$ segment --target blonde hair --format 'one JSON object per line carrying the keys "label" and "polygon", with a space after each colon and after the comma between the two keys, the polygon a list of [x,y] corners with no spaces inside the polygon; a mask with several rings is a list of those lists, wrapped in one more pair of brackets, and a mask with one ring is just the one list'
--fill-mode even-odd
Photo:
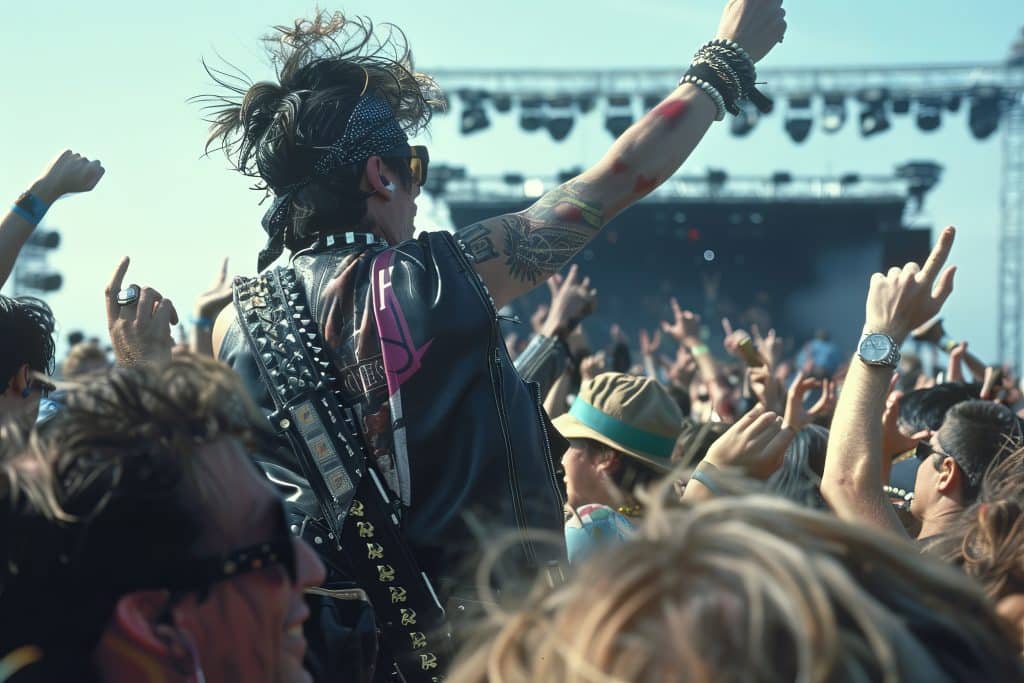
{"label": "blonde hair", "polygon": [[965,573],[979,582],[991,599],[997,600],[1010,594],[1024,592],[1024,450],[1017,450],[986,473],[978,501],[963,512],[954,524],[928,547],[930,552],[961,567]]}
{"label": "blonde hair", "polygon": [[[556,588],[537,588],[520,609],[512,614],[493,613],[479,641],[466,649],[448,680],[457,683],[664,681],[885,681],[920,680],[957,670],[989,680],[1007,680],[1021,675],[1020,666],[983,594],[953,569],[919,555],[915,547],[775,498],[748,496],[722,498],[690,509],[667,509],[655,503],[636,538],[591,558],[568,583]],[[918,640],[917,633],[929,634],[943,647],[930,647],[927,639]]]}
{"label": "blonde hair", "polygon": [[80,377],[87,374],[96,373],[107,369],[111,366],[107,353],[94,342],[82,342],[71,347],[61,366],[61,377],[66,380]]}

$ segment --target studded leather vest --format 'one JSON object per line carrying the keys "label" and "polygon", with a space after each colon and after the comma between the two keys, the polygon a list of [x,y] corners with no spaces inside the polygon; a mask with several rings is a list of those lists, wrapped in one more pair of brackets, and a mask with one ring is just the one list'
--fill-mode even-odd
{"label": "studded leather vest", "polygon": [[[551,531],[561,536],[563,503],[554,463],[567,446],[543,412],[538,385],[525,382],[515,370],[499,330],[495,306],[466,253],[452,235],[438,231],[389,249],[367,235],[331,236],[293,257],[291,265],[306,291],[312,316],[323,336],[344,389],[358,405],[364,434],[378,470],[403,505],[403,528],[422,568],[439,579],[454,577],[459,564],[480,553],[484,542],[500,531]],[[261,464],[285,496],[314,520],[320,513],[293,454],[284,446]],[[252,396],[269,413],[274,407],[260,379],[251,351],[235,321],[223,340],[219,356],[239,372]],[[535,567],[564,560],[564,550],[519,534],[523,558]],[[390,387],[384,366],[386,355],[392,380]]]}

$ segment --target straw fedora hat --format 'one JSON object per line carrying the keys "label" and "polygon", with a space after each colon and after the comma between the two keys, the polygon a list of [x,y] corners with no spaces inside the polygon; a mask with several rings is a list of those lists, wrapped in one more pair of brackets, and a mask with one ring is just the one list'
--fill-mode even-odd
{"label": "straw fedora hat", "polygon": [[683,416],[677,404],[660,384],[653,379],[609,371],[581,384],[580,391],[569,412],[558,417],[552,423],[566,439],[591,439],[664,472],[671,470],[671,457],[676,440],[682,429]]}

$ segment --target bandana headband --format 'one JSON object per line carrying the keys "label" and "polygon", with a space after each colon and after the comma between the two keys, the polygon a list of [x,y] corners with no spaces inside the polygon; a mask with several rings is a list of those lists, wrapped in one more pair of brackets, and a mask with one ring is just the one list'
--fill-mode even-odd
{"label": "bandana headband", "polygon": [[314,164],[312,174],[299,182],[280,188],[272,188],[276,197],[261,221],[269,240],[258,258],[258,269],[262,271],[283,253],[286,233],[292,221],[293,200],[296,193],[317,179],[329,176],[345,166],[361,162],[373,156],[386,153],[408,144],[408,138],[396,119],[390,105],[382,98],[374,94],[363,94],[354,108],[341,138],[327,146],[317,148],[324,151],[323,156]]}

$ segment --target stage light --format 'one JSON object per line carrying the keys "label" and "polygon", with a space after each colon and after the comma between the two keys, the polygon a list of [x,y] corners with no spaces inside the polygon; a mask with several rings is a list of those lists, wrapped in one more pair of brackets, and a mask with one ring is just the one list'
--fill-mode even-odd
{"label": "stage light", "polygon": [[961,105],[962,99],[961,95],[958,93],[952,93],[947,95],[944,102],[946,109],[951,113],[955,113],[959,111]]}
{"label": "stage light", "polygon": [[943,167],[938,163],[931,161],[913,161],[901,165],[896,168],[895,175],[907,181],[908,185],[908,193],[910,197],[916,204],[918,211],[923,204],[925,195],[937,185],[941,178]]}
{"label": "stage light", "polygon": [[710,249],[704,251],[703,257],[706,262],[712,262],[715,260],[716,256],[715,252]]}
{"label": "stage light", "polygon": [[490,124],[489,118],[481,102],[476,104],[467,106],[462,110],[460,129],[462,134],[466,135],[486,129]]}
{"label": "stage light", "polygon": [[571,108],[572,98],[567,95],[559,95],[547,99],[546,127],[552,138],[556,141],[562,141],[569,135],[574,123],[574,114]]}
{"label": "stage light", "polygon": [[1002,97],[999,89],[990,87],[976,89],[973,93],[969,113],[969,127],[973,136],[979,140],[985,139],[997,130],[1002,111]]}
{"label": "stage light", "polygon": [[807,139],[811,130],[812,122],[810,107],[811,101],[809,96],[794,96],[789,98],[787,115],[785,123],[785,129],[794,142],[801,143]]}
{"label": "stage light", "polygon": [[545,188],[543,181],[539,179],[528,179],[523,184],[523,192],[526,197],[531,198],[536,198],[541,196],[544,194]]}
{"label": "stage light", "polygon": [[848,189],[854,185],[858,184],[861,180],[860,174],[855,173],[848,173],[843,175],[839,178],[839,182],[843,190]]}
{"label": "stage light", "polygon": [[535,96],[529,96],[521,98],[520,105],[520,126],[524,131],[531,132],[539,129],[545,124],[545,119],[543,109],[543,99]]}
{"label": "stage light", "polygon": [[885,131],[891,127],[886,110],[887,91],[879,89],[860,92],[859,99],[866,105],[860,116],[860,131],[864,137],[869,137]]}
{"label": "stage light", "polygon": [[44,271],[42,272],[32,272],[16,274],[16,282],[19,288],[25,288],[45,292],[50,292],[59,290],[62,285],[62,274],[50,271]]}
{"label": "stage light", "polygon": [[581,114],[586,114],[593,110],[596,104],[596,95],[592,93],[581,93],[576,96],[575,103]]}
{"label": "stage light", "polygon": [[28,237],[27,244],[36,247],[47,250],[57,249],[60,244],[61,236],[57,231],[45,230],[36,230]]}
{"label": "stage light", "polygon": [[496,112],[503,113],[508,113],[512,107],[512,99],[511,95],[504,93],[497,93],[491,97]]}
{"label": "stage light", "polygon": [[846,108],[844,95],[840,93],[831,93],[824,96],[824,107],[821,122],[822,129],[825,133],[832,134],[841,129],[846,120]]}
{"label": "stage light", "polygon": [[522,186],[525,181],[524,175],[517,173],[506,173],[503,177],[503,182],[510,186]]}
{"label": "stage light", "polygon": [[749,101],[745,101],[739,104],[740,109],[739,114],[733,117],[730,124],[730,129],[733,135],[737,137],[742,137],[750,133],[756,125],[760,117],[760,113]]}
{"label": "stage light", "polygon": [[911,98],[909,93],[904,92],[894,93],[892,99],[892,113],[895,115],[901,115],[908,114],[911,108]]}
{"label": "stage light", "polygon": [[712,194],[717,194],[721,192],[728,179],[726,171],[719,169],[711,169],[709,168],[706,175],[706,181],[708,185],[709,192]]}
{"label": "stage light", "polygon": [[929,96],[920,98],[917,105],[917,124],[919,129],[923,131],[933,131],[940,127],[941,123],[941,109],[943,105],[943,101],[940,97]]}
{"label": "stage light", "polygon": [[793,178],[792,173],[780,171],[774,173],[771,178],[771,182],[777,191],[781,186],[789,184],[793,182]]}
{"label": "stage light", "polygon": [[608,98],[608,107],[606,114],[605,126],[608,131],[615,139],[620,136],[633,124],[632,100],[629,95],[610,95]]}

